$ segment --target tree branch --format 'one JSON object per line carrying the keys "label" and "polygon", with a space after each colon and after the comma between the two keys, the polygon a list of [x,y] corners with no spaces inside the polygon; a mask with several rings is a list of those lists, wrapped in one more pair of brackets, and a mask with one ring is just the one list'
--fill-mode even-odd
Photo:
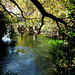
{"label": "tree branch", "polygon": [[43,8],[41,3],[37,0],[31,0],[32,3],[33,1],[33,3],[39,10],[43,16],[46,16],[56,21],[58,21],[64,24],[65,26],[66,27],[67,27],[67,23],[64,21],[63,20],[63,19],[58,18],[52,14],[45,11],[44,8]]}
{"label": "tree branch", "polygon": [[1,2],[0,4],[3,8],[5,12],[6,11],[10,16],[11,14]]}
{"label": "tree branch", "polygon": [[3,8],[5,12],[6,11],[10,16],[11,14],[11,18],[12,17],[11,13],[17,17],[17,15],[12,12],[9,12],[6,8],[1,2],[0,4]]}
{"label": "tree branch", "polygon": [[57,25],[57,26],[59,29],[60,31],[60,25],[59,27],[58,21],[56,21]]}
{"label": "tree branch", "polygon": [[35,9],[28,15],[30,16],[33,12],[34,14]]}
{"label": "tree branch", "polygon": [[9,13],[11,13],[17,17],[17,15],[12,12]]}
{"label": "tree branch", "polygon": [[26,19],[23,14],[23,12],[21,8],[19,6],[14,0],[9,0],[16,5],[21,12],[21,14],[25,21],[25,19]]}
{"label": "tree branch", "polygon": [[44,20],[43,22],[44,18],[44,16],[42,16],[41,25],[39,28],[38,34],[41,33],[41,28],[44,24]]}

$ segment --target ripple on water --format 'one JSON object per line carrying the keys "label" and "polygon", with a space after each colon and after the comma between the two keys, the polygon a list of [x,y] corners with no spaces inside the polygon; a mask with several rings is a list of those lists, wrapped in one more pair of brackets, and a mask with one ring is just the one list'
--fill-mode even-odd
{"label": "ripple on water", "polygon": [[[3,62],[6,62],[4,64],[3,71],[4,73],[8,72],[9,73],[13,73],[11,72],[16,73],[19,75],[38,75],[37,73],[39,73],[39,75],[40,75],[42,74],[40,74],[38,69],[34,60],[33,54],[34,56],[34,54],[27,52],[29,53],[25,52],[27,53],[21,53],[17,55],[11,54],[10,54],[7,56],[5,58]],[[23,47],[16,47],[12,49],[15,49],[13,50],[19,49],[17,48],[27,49],[25,48],[29,49],[27,47],[23,48],[25,47],[21,48]],[[15,52],[16,52],[17,51],[15,51]],[[10,55],[11,55],[11,56],[10,57]]]}
{"label": "ripple on water", "polygon": [[3,72],[6,73],[6,72],[13,73],[11,72],[18,73],[18,75],[23,75],[21,74],[26,75],[36,75],[37,71],[36,65],[33,58],[29,58],[31,59],[20,60],[20,59],[16,61],[14,60],[11,62],[7,64],[6,65],[4,68]]}

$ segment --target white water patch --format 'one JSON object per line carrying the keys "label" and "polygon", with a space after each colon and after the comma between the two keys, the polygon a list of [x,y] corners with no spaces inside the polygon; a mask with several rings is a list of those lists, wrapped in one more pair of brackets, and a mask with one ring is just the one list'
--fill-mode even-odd
{"label": "white water patch", "polygon": [[4,36],[2,38],[3,42],[11,43],[11,41],[8,31],[6,35],[5,33]]}

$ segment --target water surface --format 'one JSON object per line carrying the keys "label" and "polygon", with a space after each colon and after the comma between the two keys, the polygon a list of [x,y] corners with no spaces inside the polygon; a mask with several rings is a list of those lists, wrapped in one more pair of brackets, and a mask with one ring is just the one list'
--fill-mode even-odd
{"label": "water surface", "polygon": [[7,54],[3,57],[0,59],[1,69],[2,69],[1,71],[5,74],[6,72],[11,73],[17,73],[17,75],[48,75],[52,74],[53,75],[53,66],[50,58],[50,54],[49,54],[48,50],[50,50],[50,48],[47,43],[46,41],[48,40],[46,39],[50,40],[50,39],[49,37],[44,35],[39,35],[27,36],[24,34],[25,35],[18,34],[20,35],[15,36],[13,40],[12,38],[11,41],[9,35],[8,36],[6,35],[3,37],[7,39],[3,39],[5,40],[3,41],[8,43],[7,47],[8,45],[7,50]]}

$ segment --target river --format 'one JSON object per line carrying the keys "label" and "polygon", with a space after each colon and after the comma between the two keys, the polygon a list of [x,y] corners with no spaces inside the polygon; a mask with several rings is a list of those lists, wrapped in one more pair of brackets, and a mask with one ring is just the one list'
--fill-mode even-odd
{"label": "river", "polygon": [[13,37],[11,40],[9,34],[5,34],[7,35],[4,35],[3,40],[6,44],[7,42],[7,54],[1,58],[0,57],[0,62],[1,72],[2,74],[9,73],[8,75],[12,73],[14,73],[14,75],[51,75],[49,74],[53,75],[54,70],[52,62],[50,58],[50,54],[49,54],[48,50],[50,50],[50,47],[44,42],[48,40],[46,39],[50,39],[48,36],[44,35],[35,35],[29,36],[28,34],[28,36],[24,34],[23,35],[19,34],[17,36],[13,36]]}

